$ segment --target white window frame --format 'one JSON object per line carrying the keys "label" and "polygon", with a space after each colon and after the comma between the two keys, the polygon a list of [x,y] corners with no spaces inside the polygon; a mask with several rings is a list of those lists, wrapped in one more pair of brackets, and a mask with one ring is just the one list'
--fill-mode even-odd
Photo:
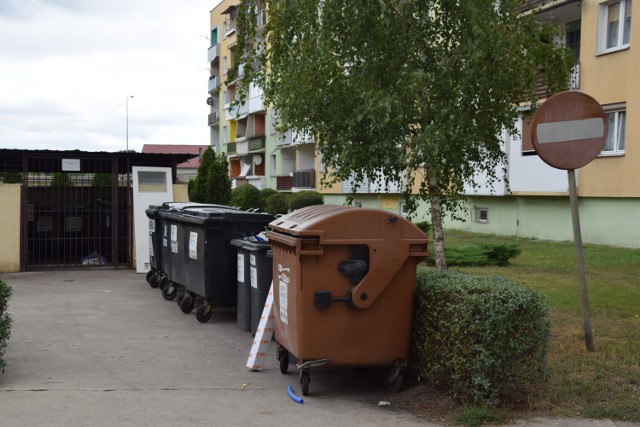
{"label": "white window frame", "polygon": [[270,176],[273,177],[277,176],[277,161],[276,154],[271,154],[270,157]]}
{"label": "white window frame", "polygon": [[[633,0],[617,0],[604,2],[599,5],[598,18],[597,52],[597,55],[601,55],[623,50],[628,49],[630,45],[630,39],[625,43],[624,39],[626,22],[625,23],[626,10],[627,6],[631,6]],[[607,47],[607,41],[609,33],[608,22],[610,5],[619,4],[618,29],[618,42],[615,46]],[[631,22],[629,22],[629,27],[631,26]],[[630,27],[628,30],[630,35]]]}
{"label": "white window frame", "polygon": [[[625,154],[626,137],[626,104],[622,103],[602,106],[609,120],[609,131],[605,145],[599,156],[601,157],[622,156]],[[609,135],[613,135],[614,139],[610,149],[606,149],[608,141]]]}
{"label": "white window frame", "polygon": [[485,224],[489,222],[489,210],[488,208],[480,207],[476,207],[475,210],[475,222],[483,224]]}

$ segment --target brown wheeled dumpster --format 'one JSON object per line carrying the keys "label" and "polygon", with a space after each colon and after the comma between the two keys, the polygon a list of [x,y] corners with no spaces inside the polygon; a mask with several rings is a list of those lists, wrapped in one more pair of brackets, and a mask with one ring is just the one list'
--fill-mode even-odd
{"label": "brown wheeled dumpster", "polygon": [[290,353],[297,358],[303,395],[308,393],[310,368],[327,364],[338,366],[382,366],[390,368],[385,379],[387,389],[399,389],[403,381],[402,368],[406,365],[412,325],[416,267],[427,255],[427,237],[419,228],[401,216],[385,210],[321,205],[297,210],[270,223],[272,231],[267,233],[273,252],[273,269],[275,329],[281,372],[287,373]]}

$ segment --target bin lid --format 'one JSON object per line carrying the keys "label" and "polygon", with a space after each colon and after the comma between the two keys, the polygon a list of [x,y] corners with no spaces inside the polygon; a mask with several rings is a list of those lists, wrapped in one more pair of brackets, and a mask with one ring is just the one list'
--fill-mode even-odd
{"label": "bin lid", "polygon": [[172,210],[179,211],[187,209],[207,207],[220,208],[227,208],[231,209],[231,207],[223,205],[215,204],[210,204],[191,202],[164,202],[161,206],[163,210]]}
{"label": "bin lid", "polygon": [[[268,226],[275,231],[293,236],[319,236],[321,240],[327,243],[331,241],[338,242],[342,241],[375,240],[389,238],[404,240],[415,240],[426,244],[427,238],[422,230],[402,216],[386,210],[370,208],[361,208],[345,206],[319,205],[302,208],[272,221]],[[391,233],[387,232],[390,224],[394,228],[400,232]]]}
{"label": "bin lid", "polygon": [[157,205],[150,205],[145,211],[148,217],[152,219],[156,218],[161,208],[161,206]]}
{"label": "bin lid", "polygon": [[202,207],[191,206],[193,207],[184,208],[180,210],[161,210],[159,214],[161,218],[167,218],[182,221],[200,224],[215,220],[220,221],[251,222],[258,222],[266,224],[274,219],[272,215],[265,213],[249,212],[243,211],[239,209],[226,206],[212,207]]}

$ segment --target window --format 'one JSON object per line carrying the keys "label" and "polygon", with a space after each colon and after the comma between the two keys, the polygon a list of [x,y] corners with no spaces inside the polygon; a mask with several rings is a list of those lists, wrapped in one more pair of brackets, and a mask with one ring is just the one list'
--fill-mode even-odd
{"label": "window", "polygon": [[273,154],[271,155],[270,156],[270,174],[271,176],[275,176],[277,175],[276,160],[276,156],[277,155]]}
{"label": "window", "polygon": [[166,181],[167,177],[166,172],[158,171],[138,171],[138,178],[139,192],[167,192],[167,185]]}
{"label": "window", "polygon": [[535,155],[537,154],[533,146],[531,135],[531,124],[533,117],[532,113],[529,111],[523,111],[522,116],[522,129],[521,133],[522,149],[522,155]]}
{"label": "window", "polygon": [[401,202],[400,205],[400,215],[404,217],[406,217],[409,215],[407,203],[405,202]]}
{"label": "window", "polygon": [[362,208],[363,207],[363,203],[360,201],[354,201],[354,206],[358,208]]}
{"label": "window", "polygon": [[623,155],[625,151],[625,144],[626,110],[624,105],[622,106],[619,105],[611,107],[604,107],[608,120],[608,135],[603,149],[601,153],[602,156],[610,156]]}
{"label": "window", "polygon": [[599,12],[598,52],[598,54],[603,54],[619,50],[628,48],[630,41],[630,35],[632,0],[623,0],[619,1],[607,2],[600,5]]}
{"label": "window", "polygon": [[488,208],[476,208],[476,215],[475,222],[480,223],[488,223]]}

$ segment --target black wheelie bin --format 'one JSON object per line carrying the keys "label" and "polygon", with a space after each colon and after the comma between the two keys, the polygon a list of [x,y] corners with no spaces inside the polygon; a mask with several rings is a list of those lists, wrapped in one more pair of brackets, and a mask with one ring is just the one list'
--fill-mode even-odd
{"label": "black wheelie bin", "polygon": [[171,225],[176,225],[176,249],[172,253],[174,262],[171,267],[172,281],[185,288],[185,293],[181,300],[180,306],[183,312],[188,313],[192,311],[198,298],[203,300],[203,305],[199,307],[196,313],[197,320],[203,323],[210,321],[214,307],[235,307],[237,303],[237,250],[229,244],[232,239],[240,238],[263,231],[275,217],[266,213],[248,212],[226,207],[203,207],[184,209],[179,212],[168,212],[163,215]]}

